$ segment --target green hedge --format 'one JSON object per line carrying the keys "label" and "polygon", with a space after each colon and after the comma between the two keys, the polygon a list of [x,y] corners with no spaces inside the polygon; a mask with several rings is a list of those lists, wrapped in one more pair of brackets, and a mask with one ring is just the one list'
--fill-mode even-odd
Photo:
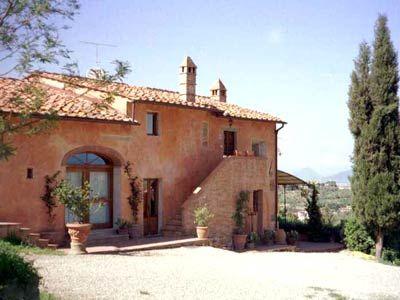
{"label": "green hedge", "polygon": [[8,299],[12,300],[17,299],[39,299],[39,284],[40,278],[32,263],[26,261],[6,242],[0,240],[0,299]]}
{"label": "green hedge", "polygon": [[282,217],[278,216],[279,223],[279,227],[283,229],[288,232],[294,230],[301,234],[307,235],[309,240],[313,242],[330,242],[332,238],[336,242],[342,242],[343,236],[342,229],[343,225],[334,225],[324,224],[318,229],[313,228],[308,224],[304,222],[297,220],[287,220],[285,221]]}

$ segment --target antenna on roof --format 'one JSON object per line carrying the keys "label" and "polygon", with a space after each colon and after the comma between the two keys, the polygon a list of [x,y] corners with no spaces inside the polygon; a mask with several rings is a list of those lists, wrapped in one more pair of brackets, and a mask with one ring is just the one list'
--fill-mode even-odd
{"label": "antenna on roof", "polygon": [[99,43],[88,41],[81,41],[79,42],[91,45],[94,45],[96,50],[96,65],[99,69],[100,60],[99,62],[99,47],[118,47],[115,45],[103,43]]}

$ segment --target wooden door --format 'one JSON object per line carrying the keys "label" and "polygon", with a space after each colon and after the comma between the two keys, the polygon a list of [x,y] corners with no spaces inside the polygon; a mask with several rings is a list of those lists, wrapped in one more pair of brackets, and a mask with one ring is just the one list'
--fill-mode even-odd
{"label": "wooden door", "polygon": [[234,154],[235,146],[235,132],[231,131],[224,131],[224,155],[232,155]]}
{"label": "wooden door", "polygon": [[144,182],[143,192],[144,206],[143,214],[144,230],[144,235],[153,235],[158,234],[158,179],[145,179]]}

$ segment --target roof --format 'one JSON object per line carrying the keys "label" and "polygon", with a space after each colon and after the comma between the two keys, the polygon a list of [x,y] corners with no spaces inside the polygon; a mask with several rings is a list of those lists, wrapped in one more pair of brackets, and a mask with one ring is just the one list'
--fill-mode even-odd
{"label": "roof", "polygon": [[264,113],[241,107],[235,104],[214,100],[210,97],[197,95],[194,102],[181,100],[178,92],[155,88],[134,86],[123,83],[114,82],[106,84],[95,79],[91,79],[86,77],[74,76],[69,76],[56,73],[42,72],[38,72],[31,75],[55,80],[76,86],[92,89],[105,92],[112,92],[129,99],[133,101],[176,105],[188,108],[195,108],[208,110],[216,113],[221,116],[228,117],[252,120],[267,121],[285,123],[284,121],[267,113]]}
{"label": "roof", "polygon": [[70,91],[53,87],[39,83],[33,79],[25,79],[21,80],[9,78],[4,78],[0,77],[0,112],[21,113],[26,112],[33,107],[35,101],[33,92],[29,92],[28,89],[36,86],[40,91],[45,93],[44,101],[36,114],[43,115],[54,113],[61,117],[68,118],[76,118],[118,122],[136,124],[137,122],[109,106],[100,103],[99,99],[92,98],[85,96],[79,95]]}
{"label": "roof", "polygon": [[225,90],[226,92],[226,88],[220,79],[219,79],[211,86],[211,90]]}
{"label": "roof", "polygon": [[278,185],[307,185],[309,184],[305,181],[293,175],[283,171],[279,170],[278,171]]}
{"label": "roof", "polygon": [[196,68],[197,67],[193,61],[189,56],[186,56],[180,66],[183,67],[192,67]]}

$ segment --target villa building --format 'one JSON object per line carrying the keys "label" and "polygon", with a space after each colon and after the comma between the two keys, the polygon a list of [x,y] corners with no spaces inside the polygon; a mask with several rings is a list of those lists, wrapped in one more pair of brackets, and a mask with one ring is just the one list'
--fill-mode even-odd
{"label": "villa building", "polygon": [[[118,83],[99,84],[96,79],[43,72],[37,72],[21,80],[0,77],[0,113],[20,113],[31,99],[24,99],[25,103],[19,104],[9,100],[26,85],[34,83],[46,91],[46,100],[37,117],[55,110],[59,117],[56,128],[33,137],[22,135],[12,136],[13,142],[17,149],[16,154],[7,161],[0,162],[0,221],[18,222],[38,232],[55,232],[60,241],[65,237],[65,223],[72,220],[70,215],[61,204],[56,208],[54,221],[49,222],[46,207],[41,198],[44,192],[45,176],[60,171],[60,178],[66,178],[77,187],[87,180],[104,205],[91,213],[90,218],[94,231],[115,227],[116,218],[132,219],[132,213],[127,199],[130,193],[128,179],[124,171],[124,165],[129,161],[132,165],[132,172],[140,178],[143,199],[140,205],[139,221],[141,236],[191,234],[195,231],[193,211],[198,204],[206,204],[215,216],[209,226],[211,236],[227,242],[231,237],[234,226],[232,216],[239,191],[246,190],[250,192],[249,215],[246,229],[260,232],[276,228],[277,202],[277,134],[285,122],[268,114],[240,107],[230,102],[224,85],[219,79],[211,88],[209,97],[196,95],[196,81],[197,65],[187,56],[179,68],[180,83],[178,92]],[[98,105],[107,92],[114,93],[114,102],[109,105]]]}

